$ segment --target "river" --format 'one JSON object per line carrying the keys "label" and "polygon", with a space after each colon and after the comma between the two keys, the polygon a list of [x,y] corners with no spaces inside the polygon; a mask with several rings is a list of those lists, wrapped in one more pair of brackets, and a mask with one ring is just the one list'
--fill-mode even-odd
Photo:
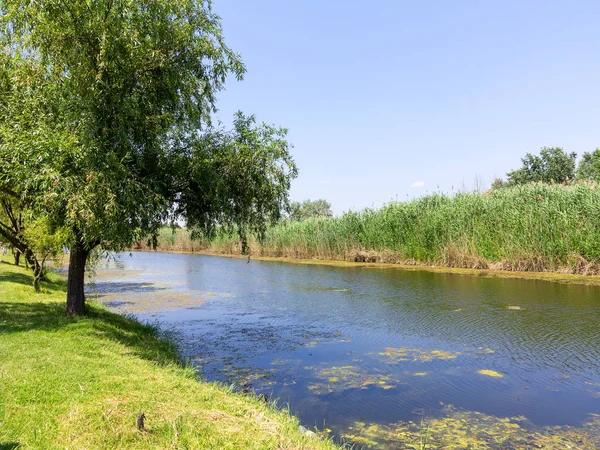
{"label": "river", "polygon": [[290,408],[307,428],[318,428],[338,439],[371,448],[421,448],[455,442],[458,448],[551,448],[552,441],[585,449],[600,445],[593,436],[600,436],[600,328],[600,288],[532,280],[486,278],[388,268],[341,267],[154,252],[121,253],[115,260],[100,262],[87,288],[88,294],[117,312],[134,314],[143,321],[157,323],[177,341],[184,356],[196,366],[205,380],[217,380],[262,393]]}

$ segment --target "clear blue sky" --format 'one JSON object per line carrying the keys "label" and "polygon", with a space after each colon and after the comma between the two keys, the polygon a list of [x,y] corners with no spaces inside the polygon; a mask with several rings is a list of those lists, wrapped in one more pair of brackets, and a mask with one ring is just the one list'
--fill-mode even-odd
{"label": "clear blue sky", "polygon": [[335,212],[380,205],[393,199],[417,196],[440,188],[447,193],[464,185],[471,190],[477,174],[489,185],[493,179],[520,165],[520,158],[527,152],[538,152],[541,146],[561,146],[580,155],[600,145],[600,1],[454,1],[258,0],[214,0],[214,9],[221,17],[228,46],[241,53],[248,70],[243,82],[230,81],[219,99],[219,118],[229,124],[234,110],[257,114],[258,120],[289,127],[289,137],[300,172],[291,189],[292,200],[324,198],[331,202]]}

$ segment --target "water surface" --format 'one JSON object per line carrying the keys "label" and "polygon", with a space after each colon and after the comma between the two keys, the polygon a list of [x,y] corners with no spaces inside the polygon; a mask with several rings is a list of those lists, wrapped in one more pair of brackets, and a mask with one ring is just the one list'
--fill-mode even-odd
{"label": "water surface", "polygon": [[[600,420],[594,414],[600,414],[600,288],[557,284],[544,281],[486,278],[393,269],[317,266],[194,255],[137,252],[119,255],[117,261],[101,263],[87,291],[119,312],[132,313],[176,333],[183,352],[206,378],[249,387],[289,405],[305,426],[331,430],[334,436],[374,448],[394,448],[417,439],[431,427],[431,446],[435,439],[459,439],[453,434],[475,434],[481,448],[527,448],[532,442],[540,448],[562,448],[543,445],[547,436],[564,436],[580,448],[594,448],[586,433],[600,434]],[[494,433],[505,435],[508,427],[514,431],[514,441],[497,443]]]}

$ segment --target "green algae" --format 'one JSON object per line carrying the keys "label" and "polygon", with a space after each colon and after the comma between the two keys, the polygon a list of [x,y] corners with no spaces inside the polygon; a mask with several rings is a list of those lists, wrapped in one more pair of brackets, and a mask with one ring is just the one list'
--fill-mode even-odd
{"label": "green algae", "polygon": [[421,424],[412,421],[389,424],[374,424],[358,421],[349,426],[342,434],[343,438],[351,444],[368,446],[368,448],[385,450],[402,448],[425,450],[429,449],[460,450],[464,449],[495,450],[513,449],[518,450],[532,449],[536,448],[550,450],[581,449],[593,449],[600,448],[600,415],[590,415],[588,422],[580,427],[561,426],[533,427],[523,416],[502,418],[473,411],[462,411],[448,404],[443,409],[439,417],[424,419]]}
{"label": "green algae", "polygon": [[416,348],[404,347],[400,348],[386,347],[383,352],[371,353],[369,355],[373,356],[386,364],[397,364],[403,362],[429,362],[435,360],[448,360],[457,358],[461,353],[459,352],[452,352],[440,350],[428,350]]}
{"label": "green algae", "polygon": [[370,387],[375,387],[386,390],[392,389],[400,383],[393,375],[381,372],[374,373],[370,373],[365,369],[353,366],[344,366],[322,367],[306,366],[305,369],[314,372],[314,378],[318,381],[309,384],[308,389],[316,395],[321,395],[353,389],[366,389]]}
{"label": "green algae", "polygon": [[483,375],[490,377],[497,378],[502,378],[505,376],[504,375],[496,371],[487,369],[482,369],[477,371],[478,374]]}
{"label": "green algae", "polygon": [[167,312],[179,309],[192,308],[201,306],[208,300],[217,296],[222,297],[227,296],[210,292],[184,291],[177,291],[161,287],[157,285],[149,284],[140,286],[140,292],[126,292],[127,301],[122,299],[126,296],[122,292],[118,292],[106,294],[99,296],[95,300],[116,312],[123,314],[148,314],[160,312]]}

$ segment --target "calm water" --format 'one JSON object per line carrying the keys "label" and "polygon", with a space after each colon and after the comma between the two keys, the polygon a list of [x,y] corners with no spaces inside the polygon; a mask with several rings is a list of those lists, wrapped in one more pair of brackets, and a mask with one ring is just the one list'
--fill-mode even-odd
{"label": "calm water", "polygon": [[[116,311],[132,313],[176,333],[183,353],[196,365],[206,379],[251,386],[258,393],[264,393],[289,405],[307,427],[329,428],[336,437],[358,435],[371,423],[390,427],[461,412],[480,413],[493,418],[516,417],[522,427],[544,430],[552,426],[580,427],[600,411],[600,288],[563,285],[540,281],[493,279],[391,269],[314,266],[194,255],[137,252],[120,255],[117,261],[101,264],[88,290]],[[370,441],[355,441],[366,445],[396,448],[383,433]]]}

